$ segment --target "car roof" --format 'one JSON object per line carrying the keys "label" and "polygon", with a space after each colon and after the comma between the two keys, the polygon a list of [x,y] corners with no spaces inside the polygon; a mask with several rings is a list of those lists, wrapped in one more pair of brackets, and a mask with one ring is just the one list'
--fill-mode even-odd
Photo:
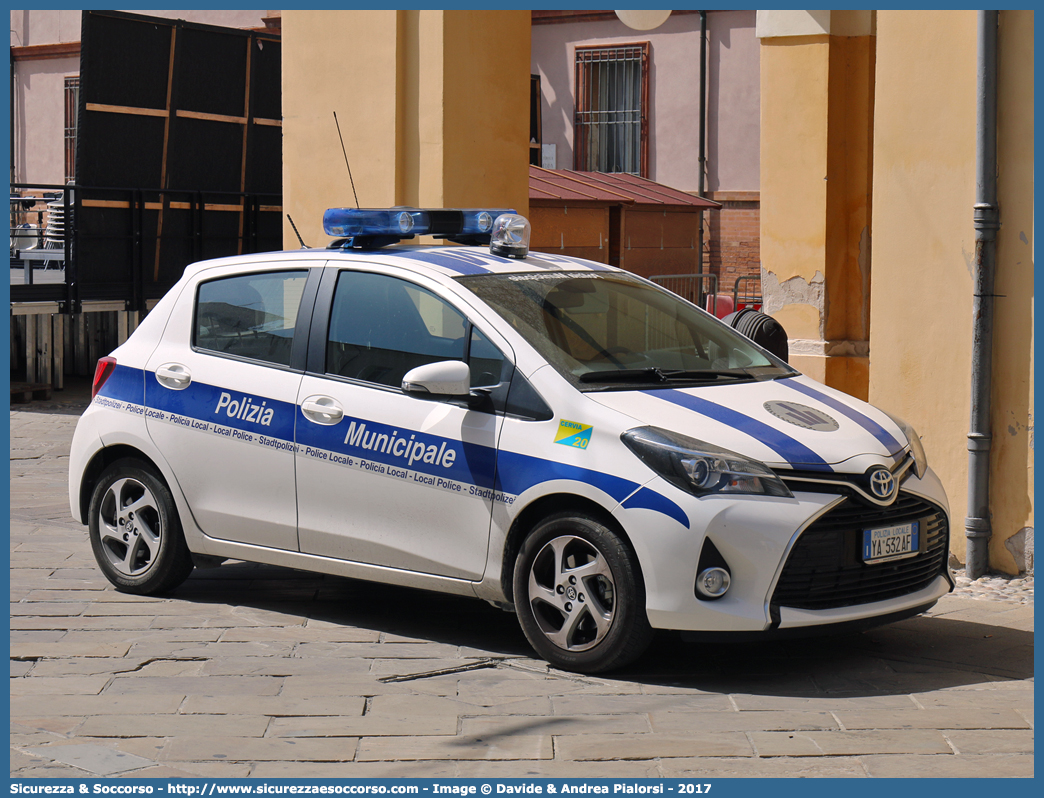
{"label": "car roof", "polygon": [[531,252],[525,259],[508,258],[492,254],[487,247],[454,247],[437,246],[392,246],[379,249],[306,249],[278,252],[265,252],[198,262],[186,267],[184,274],[188,277],[207,269],[228,266],[249,266],[253,264],[269,263],[274,259],[284,262],[300,262],[302,266],[312,262],[365,262],[402,267],[420,273],[450,278],[471,275],[546,272],[605,272],[622,273],[618,268],[588,260],[555,254]]}

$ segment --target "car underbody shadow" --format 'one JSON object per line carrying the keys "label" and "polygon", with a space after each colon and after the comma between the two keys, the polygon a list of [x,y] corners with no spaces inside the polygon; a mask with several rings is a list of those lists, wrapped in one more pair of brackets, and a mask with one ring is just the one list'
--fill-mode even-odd
{"label": "car underbody shadow", "polygon": [[[635,683],[657,692],[674,688],[720,694],[768,695],[801,698],[889,696],[1008,680],[1028,679],[1033,677],[1033,633],[978,621],[963,620],[929,613],[860,633],[758,642],[711,643],[683,641],[678,633],[660,631],[646,653],[627,669],[593,677]],[[230,604],[379,632],[385,634],[476,649],[466,656],[487,661],[482,668],[534,656],[514,616],[477,599],[232,560],[216,568],[200,569],[168,597],[189,602]]]}

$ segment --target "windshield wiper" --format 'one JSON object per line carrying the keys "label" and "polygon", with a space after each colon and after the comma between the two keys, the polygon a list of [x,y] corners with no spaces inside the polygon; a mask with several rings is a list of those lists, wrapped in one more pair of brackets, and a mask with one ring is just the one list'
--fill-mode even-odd
{"label": "windshield wiper", "polygon": [[704,369],[694,370],[677,370],[649,367],[638,369],[609,370],[588,372],[579,376],[579,380],[584,383],[597,382],[654,382],[663,383],[676,380],[691,381],[716,381],[720,379],[734,379],[738,380],[753,379],[754,377],[745,371],[737,369],[725,370]]}

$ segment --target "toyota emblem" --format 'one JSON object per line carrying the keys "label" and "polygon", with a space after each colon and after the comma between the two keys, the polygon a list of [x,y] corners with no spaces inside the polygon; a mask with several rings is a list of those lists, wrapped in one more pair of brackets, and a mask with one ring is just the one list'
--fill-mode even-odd
{"label": "toyota emblem", "polygon": [[871,473],[869,478],[871,491],[876,498],[883,500],[890,500],[895,492],[896,486],[895,480],[892,474],[886,468],[878,468]]}

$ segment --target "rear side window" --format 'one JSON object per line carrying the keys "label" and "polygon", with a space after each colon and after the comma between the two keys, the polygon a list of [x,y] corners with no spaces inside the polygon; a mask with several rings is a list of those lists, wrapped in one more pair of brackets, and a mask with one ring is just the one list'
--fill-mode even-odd
{"label": "rear side window", "polygon": [[333,303],[327,345],[326,373],[399,388],[404,375],[412,368],[432,362],[465,359],[466,319],[457,310],[429,291],[406,281],[385,275],[346,271],[339,275]]}
{"label": "rear side window", "polygon": [[198,290],[193,345],[200,349],[283,365],[289,365],[296,321],[308,272],[300,270],[245,275],[209,281],[201,284]]}

